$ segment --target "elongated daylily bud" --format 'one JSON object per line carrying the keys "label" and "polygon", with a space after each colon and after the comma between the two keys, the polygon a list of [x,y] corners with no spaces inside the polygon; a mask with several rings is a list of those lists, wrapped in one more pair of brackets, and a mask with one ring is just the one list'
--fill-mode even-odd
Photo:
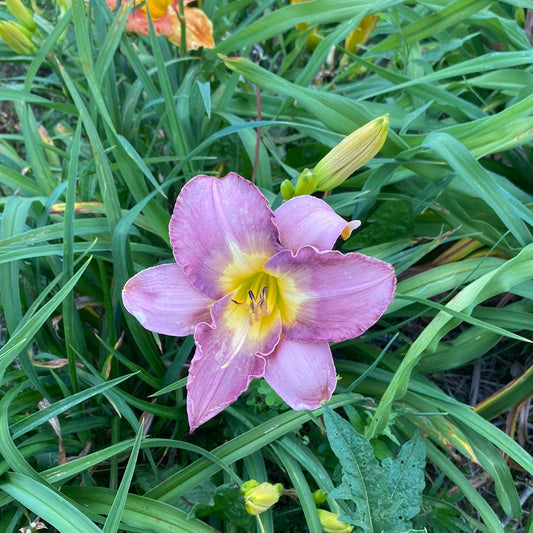
{"label": "elongated daylily bud", "polygon": [[259,484],[256,480],[249,480],[241,485],[240,490],[244,497],[246,510],[249,515],[257,515],[264,512],[277,503],[283,490],[283,487],[280,483],[272,484],[265,482]]}
{"label": "elongated daylily bud", "polygon": [[319,519],[323,529],[324,533],[350,533],[354,528],[354,526],[338,520],[339,514],[335,514],[325,510],[319,509],[317,510],[319,517]]}
{"label": "elongated daylily bud", "polygon": [[21,0],[6,0],[6,4],[8,9],[13,16],[27,29],[33,33],[36,29],[36,25],[33,19],[33,12],[24,6]]}
{"label": "elongated daylily bud", "polygon": [[23,55],[34,55],[37,51],[36,47],[31,38],[31,35],[28,30],[21,25],[15,22],[0,21],[0,38],[11,48],[18,54]]}
{"label": "elongated daylily bud", "polygon": [[378,153],[386,139],[389,127],[389,120],[388,115],[383,115],[362,126],[344,139],[327,154],[323,159],[318,162],[313,171],[318,181],[316,191],[324,191],[332,189],[343,182],[356,170],[364,165]]}

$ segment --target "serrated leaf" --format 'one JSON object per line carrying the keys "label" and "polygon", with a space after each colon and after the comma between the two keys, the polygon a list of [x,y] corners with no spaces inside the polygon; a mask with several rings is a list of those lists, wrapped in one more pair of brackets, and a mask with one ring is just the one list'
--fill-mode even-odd
{"label": "serrated leaf", "polygon": [[383,497],[387,497],[387,486],[383,478],[380,466],[374,455],[370,442],[354,430],[352,426],[333,411],[328,408],[324,408],[324,418],[329,442],[333,451],[341,463],[342,471],[342,484],[330,492],[330,497],[354,501],[356,505],[356,512],[341,516],[340,520],[351,523],[359,527],[366,533],[374,533],[372,517],[372,506],[379,504],[378,500]]}
{"label": "serrated leaf", "polygon": [[249,530],[252,528],[252,518],[246,511],[243,496],[237,486],[228,484],[224,484],[216,488],[209,503],[199,503],[195,505],[188,514],[188,518],[202,517],[213,514],[223,519],[231,522],[239,527]]}
{"label": "serrated leaf", "polygon": [[412,439],[401,446],[397,457],[385,459],[382,463],[382,467],[387,479],[390,497],[393,504],[388,511],[388,515],[397,514],[399,519],[410,520],[419,513],[422,502],[422,494],[425,484],[424,479],[425,457],[426,453],[424,441],[420,434],[416,434]]}
{"label": "serrated leaf", "polygon": [[417,436],[403,445],[396,458],[386,458],[381,465],[375,457],[371,444],[365,437],[357,432],[347,421],[330,409],[324,407],[324,419],[331,448],[339,460],[342,468],[342,484],[330,492],[330,497],[353,501],[356,505],[355,512],[340,515],[340,520],[356,525],[365,533],[397,533],[401,531],[409,531],[412,526],[409,520],[419,513],[422,500],[421,496],[424,485],[425,446],[422,438]]}

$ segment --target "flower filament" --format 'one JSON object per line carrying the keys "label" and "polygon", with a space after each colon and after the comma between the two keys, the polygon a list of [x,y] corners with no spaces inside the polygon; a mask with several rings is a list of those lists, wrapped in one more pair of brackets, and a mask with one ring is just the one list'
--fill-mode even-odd
{"label": "flower filament", "polygon": [[[252,289],[248,289],[247,293],[250,301],[249,306],[250,313],[249,314],[249,321],[250,327],[255,322],[259,321],[262,316],[267,316],[269,313],[267,299],[267,295],[268,285],[265,285],[259,293],[255,295]],[[232,298],[232,302],[238,305],[246,305],[246,303]]]}

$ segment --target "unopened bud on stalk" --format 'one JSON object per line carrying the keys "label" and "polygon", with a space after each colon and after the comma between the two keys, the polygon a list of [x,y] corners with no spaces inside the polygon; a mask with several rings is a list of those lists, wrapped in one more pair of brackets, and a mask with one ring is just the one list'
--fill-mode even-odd
{"label": "unopened bud on stalk", "polygon": [[328,497],[328,493],[320,489],[319,489],[312,493],[313,501],[318,505],[326,501]]}
{"label": "unopened bud on stalk", "polygon": [[277,503],[283,490],[283,486],[279,483],[275,484],[267,483],[268,482],[259,483],[255,480],[249,480],[241,485],[240,490],[244,497],[246,510],[249,515],[257,515],[264,512]]}
{"label": "unopened bud on stalk", "polygon": [[281,183],[280,188],[280,192],[284,200],[288,200],[294,197],[295,195],[295,190],[290,180],[286,179]]}
{"label": "unopened bud on stalk", "polygon": [[21,55],[34,55],[37,50],[36,46],[32,40],[30,32],[23,26],[15,22],[7,21],[0,21],[0,37],[12,50]]}
{"label": "unopened bud on stalk", "polygon": [[313,171],[305,168],[298,178],[295,188],[295,196],[306,195],[312,194],[317,190],[318,180]]}
{"label": "unopened bud on stalk", "polygon": [[364,165],[378,153],[386,139],[389,127],[389,120],[388,115],[383,115],[362,126],[344,139],[327,154],[324,158],[319,161],[313,170],[313,174],[317,179],[316,191],[324,191],[332,189],[342,183],[356,170]]}
{"label": "unopened bud on stalk", "polygon": [[320,522],[323,529],[324,533],[350,533],[354,528],[354,526],[341,521],[338,519],[340,515],[321,509],[317,510]]}
{"label": "unopened bud on stalk", "polygon": [[36,29],[36,25],[33,19],[33,12],[24,6],[21,0],[6,0],[6,5],[11,14],[19,21],[21,25],[31,32],[35,32]]}

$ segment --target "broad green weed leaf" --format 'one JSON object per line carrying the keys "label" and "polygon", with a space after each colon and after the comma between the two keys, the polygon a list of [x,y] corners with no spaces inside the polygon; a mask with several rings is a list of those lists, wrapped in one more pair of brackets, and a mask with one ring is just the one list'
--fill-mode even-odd
{"label": "broad green weed leaf", "polygon": [[409,531],[411,527],[410,521],[420,510],[424,485],[425,447],[423,439],[418,435],[402,446],[397,458],[387,458],[380,464],[375,457],[373,449],[369,441],[340,416],[328,408],[324,408],[324,416],[328,437],[331,447],[341,464],[342,470],[342,484],[330,493],[330,497],[354,501],[356,505],[355,512],[343,515],[339,519],[357,525],[364,533],[396,533]]}
{"label": "broad green weed leaf", "polygon": [[424,488],[425,446],[423,438],[418,432],[412,439],[404,444],[395,458],[386,458],[382,463],[382,468],[385,473],[392,505],[387,512],[392,522],[397,514],[399,519],[411,519],[419,513],[422,502],[422,492]]}
{"label": "broad green weed leaf", "polygon": [[250,530],[252,526],[252,519],[251,515],[247,514],[244,503],[244,499],[238,486],[226,484],[217,487],[212,495],[211,501],[207,503],[199,503],[194,506],[188,514],[188,518],[203,517],[212,514],[229,521],[240,527]]}

